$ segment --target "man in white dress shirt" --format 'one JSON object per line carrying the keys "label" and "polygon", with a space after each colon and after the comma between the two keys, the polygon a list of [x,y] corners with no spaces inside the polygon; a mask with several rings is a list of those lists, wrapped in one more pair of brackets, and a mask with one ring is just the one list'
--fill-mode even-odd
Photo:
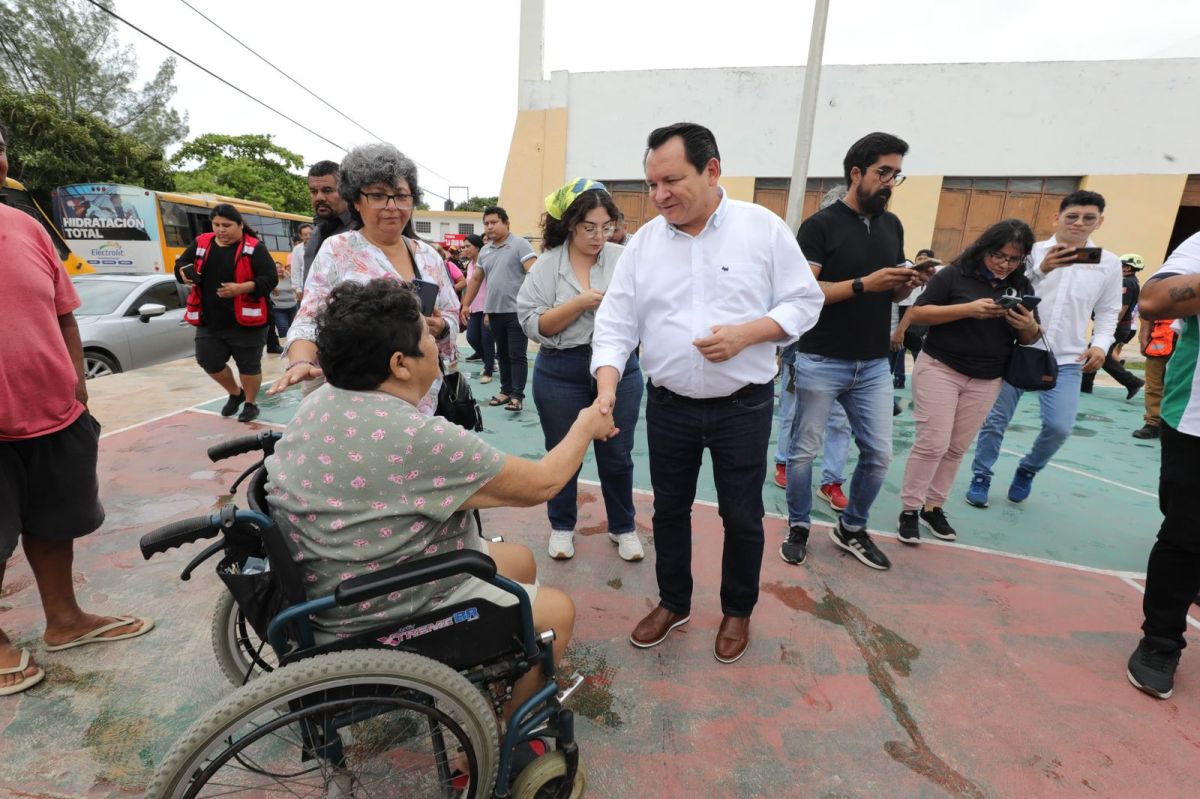
{"label": "man in white dress shirt", "polygon": [[691,618],[691,512],[704,448],[709,450],[724,529],[721,598],[723,617],[714,647],[715,658],[727,664],[740,658],[749,643],[749,618],[757,600],[764,539],[762,495],[773,410],[776,347],[791,343],[816,322],[824,297],[788,227],[775,215],[761,206],[729,199],[719,185],[720,155],[712,132],[696,123],[679,123],[651,132],[644,162],[651,200],[661,215],[642,226],[629,242],[596,315],[592,363],[601,411],[611,411],[624,363],[641,341],[643,370],[648,378],[646,423],[654,501],[653,524],[660,603],[633,631],[630,642],[645,649],[656,645]]}
{"label": "man in white dress shirt", "polygon": [[[1029,279],[1041,301],[1038,309],[1046,343],[1055,355],[1059,370],[1056,387],[1039,393],[1042,427],[1029,453],[1021,459],[1008,490],[1008,499],[1017,504],[1030,496],[1034,476],[1045,467],[1069,437],[1075,421],[1083,372],[1095,372],[1104,362],[1113,341],[1122,298],[1122,268],[1118,256],[1104,249],[1097,263],[1091,263],[1076,250],[1095,247],[1089,236],[1103,224],[1104,198],[1095,192],[1081,190],[1070,194],[1061,200],[1054,237],[1034,245]],[[967,503],[980,508],[988,507],[988,491],[1005,432],[1023,392],[1005,383],[979,434],[972,468],[973,478],[966,495]],[[1088,335],[1089,324],[1093,327],[1089,343]]]}

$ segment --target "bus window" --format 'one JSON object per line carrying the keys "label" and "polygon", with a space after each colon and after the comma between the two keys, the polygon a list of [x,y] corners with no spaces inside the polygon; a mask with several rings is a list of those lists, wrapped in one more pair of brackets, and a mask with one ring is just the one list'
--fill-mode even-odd
{"label": "bus window", "polygon": [[187,207],[177,203],[163,200],[159,203],[162,216],[162,222],[167,246],[186,248],[194,238],[188,216]]}

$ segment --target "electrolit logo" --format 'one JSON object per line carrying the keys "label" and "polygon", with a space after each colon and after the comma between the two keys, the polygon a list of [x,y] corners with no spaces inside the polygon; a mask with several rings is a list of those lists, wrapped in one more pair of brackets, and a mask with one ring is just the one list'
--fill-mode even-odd
{"label": "electrolit logo", "polygon": [[91,256],[98,258],[121,258],[125,255],[121,246],[118,242],[110,240],[102,243],[90,251]]}

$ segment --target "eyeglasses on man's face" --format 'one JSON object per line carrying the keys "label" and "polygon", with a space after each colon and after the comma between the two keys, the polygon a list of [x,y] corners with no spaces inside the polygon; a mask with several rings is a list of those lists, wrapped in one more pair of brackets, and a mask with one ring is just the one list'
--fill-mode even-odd
{"label": "eyeglasses on man's face", "polygon": [[882,183],[887,184],[889,183],[894,186],[899,186],[904,182],[907,176],[900,171],[886,166],[880,167],[873,167],[869,170],[876,173]]}
{"label": "eyeglasses on man's face", "polygon": [[589,238],[594,238],[599,234],[606,238],[615,232],[616,227],[614,223],[609,223],[601,227],[589,222],[582,222],[577,225],[577,231]]}
{"label": "eyeglasses on man's face", "polygon": [[1026,256],[1008,256],[999,252],[991,252],[987,254],[992,260],[1001,265],[1007,265],[1018,266],[1024,261]]}
{"label": "eyeglasses on man's face", "polygon": [[1083,214],[1075,212],[1064,213],[1062,217],[1067,224],[1074,224],[1082,222],[1085,226],[1092,226],[1098,223],[1100,219],[1100,215],[1091,213]]}
{"label": "eyeglasses on man's face", "polygon": [[386,208],[389,202],[393,203],[397,209],[403,209],[412,208],[414,196],[410,193],[403,193],[389,194],[381,192],[360,192],[360,196],[364,197],[368,207],[377,210],[381,210]]}

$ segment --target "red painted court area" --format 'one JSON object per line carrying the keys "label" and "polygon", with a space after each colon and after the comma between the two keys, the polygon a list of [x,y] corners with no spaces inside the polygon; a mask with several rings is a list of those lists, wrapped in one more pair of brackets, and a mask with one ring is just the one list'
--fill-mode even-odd
{"label": "red painted court area", "polygon": [[[643,563],[623,563],[606,537],[597,489],[583,489],[575,559],[552,563],[544,553],[545,518],[542,509],[490,511],[484,515],[488,532],[531,546],[538,558],[543,583],[563,588],[575,599],[579,616],[567,670],[586,678],[569,702],[579,717],[577,736],[591,775],[588,797],[1007,797],[1022,796],[1191,797],[1200,793],[1200,656],[1185,652],[1172,701],[1158,702],[1135,691],[1124,678],[1125,661],[1137,641],[1141,594],[1121,577],[931,543],[911,550],[884,536],[878,540],[895,565],[890,573],[875,573],[834,549],[823,528],[815,531],[807,565],[790,568],[775,554],[784,524],[768,519],[761,599],[752,621],[752,646],[739,663],[722,666],[711,656],[719,610],[720,523],[715,507],[696,505],[693,621],[654,650],[635,650],[628,633],[656,599],[652,545]],[[108,523],[80,547],[77,558],[81,599],[101,612],[139,612],[154,616],[159,628],[142,639],[57,653],[44,652],[37,593],[22,559],[11,562],[0,609],[0,623],[48,669],[48,679],[24,695],[0,700],[0,797],[109,797],[138,795],[169,744],[214,701],[230,691],[210,653],[209,626],[219,584],[210,570],[182,584],[176,574],[200,545],[145,564],[136,549],[138,536],[163,522],[212,508],[247,458],[212,467],[203,449],[245,428],[208,414],[186,412],[105,437],[100,455]],[[639,496],[639,524],[650,524],[650,497]]]}

